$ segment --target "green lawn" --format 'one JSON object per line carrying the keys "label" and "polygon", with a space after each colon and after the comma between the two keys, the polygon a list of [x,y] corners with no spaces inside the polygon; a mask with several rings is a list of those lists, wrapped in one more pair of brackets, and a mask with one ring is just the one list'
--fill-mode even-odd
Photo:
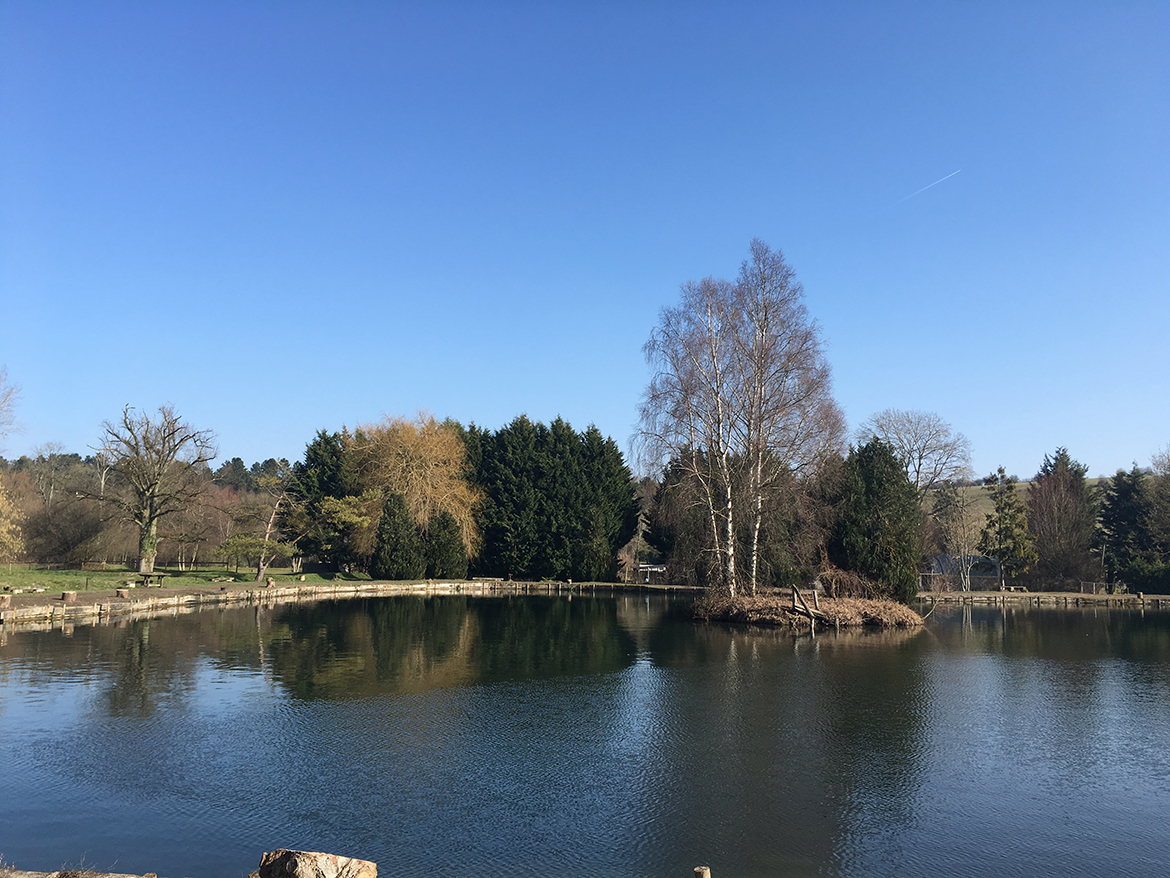
{"label": "green lawn", "polygon": [[[47,592],[75,591],[80,592],[112,592],[137,576],[134,571],[124,568],[110,568],[103,570],[50,570],[32,565],[13,564],[0,566],[0,589],[19,589],[27,591],[43,589]],[[179,571],[173,568],[157,567],[156,571],[170,574],[165,581],[168,588],[197,587],[223,584],[222,577],[233,577],[234,581],[243,584],[254,582],[255,572],[242,568],[238,571],[226,568],[202,568],[196,571]],[[306,583],[368,579],[368,577],[345,574],[312,574],[303,574]],[[281,583],[301,582],[301,574],[293,574],[289,568],[270,568],[266,575]]]}

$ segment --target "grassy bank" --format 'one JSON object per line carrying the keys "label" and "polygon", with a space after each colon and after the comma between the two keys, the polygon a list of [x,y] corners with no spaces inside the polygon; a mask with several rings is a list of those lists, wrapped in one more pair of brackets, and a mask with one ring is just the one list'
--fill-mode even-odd
{"label": "grassy bank", "polygon": [[[25,565],[12,564],[0,566],[0,592],[60,592],[69,591],[98,593],[111,592],[136,578],[136,571],[122,567],[84,570],[56,569]],[[159,567],[156,572],[167,573],[166,588],[193,588],[228,582],[249,583],[255,580],[255,572],[243,568],[238,572],[232,568],[203,568],[183,571]],[[288,568],[270,570],[265,574],[280,583],[302,582],[313,583],[365,580],[369,577],[344,574],[302,574],[295,574]]]}

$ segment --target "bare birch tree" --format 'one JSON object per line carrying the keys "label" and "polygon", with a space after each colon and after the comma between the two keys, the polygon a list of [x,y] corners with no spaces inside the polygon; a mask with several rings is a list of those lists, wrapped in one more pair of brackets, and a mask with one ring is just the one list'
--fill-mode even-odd
{"label": "bare birch tree", "polygon": [[948,480],[940,486],[934,497],[933,513],[941,534],[943,547],[951,557],[949,567],[957,572],[961,590],[968,593],[971,589],[971,572],[978,559],[977,553],[982,531],[983,517],[978,510],[976,489],[961,487]]}
{"label": "bare birch tree", "polygon": [[844,432],[844,417],[832,397],[830,369],[821,349],[818,326],[809,319],[801,285],[780,251],[771,251],[765,243],[757,239],[751,242],[751,256],[743,262],[736,287],[735,309],[741,322],[734,336],[737,358],[743,364],[738,386],[736,433],[747,463],[750,540],[748,586],[755,595],[759,578],[760,535],[765,495],[777,489],[788,474],[807,475],[831,451],[840,449]]}
{"label": "bare birch tree", "polygon": [[932,488],[944,481],[959,481],[971,478],[971,443],[962,433],[954,432],[952,426],[935,413],[909,410],[886,409],[873,415],[861,424],[857,432],[858,443],[862,444],[875,437],[882,439],[892,447],[904,465],[911,482],[919,493],[920,502]]}
{"label": "bare birch tree", "polygon": [[711,531],[712,543],[724,589],[734,596],[736,591],[735,525],[732,466],[732,444],[736,435],[730,415],[735,405],[733,287],[728,281],[707,278],[699,282],[687,282],[681,287],[682,298],[678,307],[661,309],[659,324],[643,348],[648,361],[655,369],[640,409],[643,445],[650,458],[661,464],[673,459],[701,487]]}
{"label": "bare birch tree", "polygon": [[158,528],[160,520],[182,509],[202,491],[207,483],[200,471],[216,455],[211,432],[194,429],[183,422],[170,405],[159,407],[157,421],[127,405],[119,423],[103,423],[104,433],[99,451],[107,462],[117,489],[92,496],[116,507],[127,521],[131,522],[139,529],[139,573],[153,573],[158,543]]}
{"label": "bare birch tree", "polygon": [[781,254],[755,239],[736,284],[713,278],[683,284],[680,305],[665,309],[643,350],[654,371],[640,407],[642,449],[647,460],[661,467],[671,460],[700,486],[723,590],[734,597],[743,577],[737,562],[737,521],[746,511],[749,555],[746,585],[755,592],[759,574],[759,537],[765,496],[776,488],[785,473],[804,471],[841,443],[843,418],[831,395],[830,372],[820,347],[818,327],[808,319],[801,286]]}

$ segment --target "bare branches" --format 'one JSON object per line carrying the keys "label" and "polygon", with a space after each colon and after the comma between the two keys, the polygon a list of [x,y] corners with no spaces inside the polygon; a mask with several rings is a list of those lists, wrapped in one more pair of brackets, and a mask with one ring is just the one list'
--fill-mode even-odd
{"label": "bare branches", "polygon": [[844,421],[831,393],[830,370],[821,350],[818,328],[807,316],[802,288],[782,254],[756,239],[735,283],[713,278],[682,285],[680,305],[665,309],[643,350],[654,371],[640,408],[642,461],[662,468],[671,460],[701,486],[725,589],[734,595],[739,575],[736,564],[736,508],[747,508],[750,529],[748,583],[756,589],[759,532],[764,498],[787,474],[808,472],[831,451],[840,449]]}
{"label": "bare branches", "polygon": [[1170,444],[1167,447],[1155,453],[1151,456],[1151,465],[1155,475],[1161,477],[1170,478]]}
{"label": "bare branches", "polygon": [[874,437],[881,438],[893,448],[905,467],[910,480],[917,490],[921,500],[931,488],[943,481],[959,481],[971,478],[971,444],[963,434],[952,431],[952,427],[936,413],[887,409],[872,416],[859,427],[857,437],[860,444]]}
{"label": "bare branches", "polygon": [[948,481],[941,485],[934,498],[933,513],[940,530],[944,550],[952,556],[952,567],[958,574],[962,592],[971,591],[971,572],[976,563],[983,522],[978,507],[976,489],[960,487]]}
{"label": "bare branches", "polygon": [[0,437],[12,432],[15,427],[15,417],[14,412],[16,402],[19,396],[20,388],[8,381],[7,366],[0,366]]}
{"label": "bare branches", "polygon": [[103,493],[98,498],[117,507],[126,519],[136,525],[140,532],[140,572],[152,572],[157,548],[157,527],[160,519],[184,508],[199,496],[206,484],[200,471],[216,454],[212,432],[195,429],[183,422],[170,405],[159,407],[157,420],[128,406],[124,409],[119,423],[107,422],[103,424],[104,434],[98,451],[107,463],[118,490]]}

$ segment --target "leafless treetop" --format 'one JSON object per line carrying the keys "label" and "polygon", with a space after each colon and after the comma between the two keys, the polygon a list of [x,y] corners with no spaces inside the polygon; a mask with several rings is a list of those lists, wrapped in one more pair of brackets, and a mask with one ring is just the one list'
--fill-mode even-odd
{"label": "leafless treetop", "polygon": [[110,465],[111,470],[129,489],[130,495],[122,505],[132,519],[141,525],[143,518],[155,519],[182,507],[202,490],[204,480],[194,477],[198,468],[212,460],[216,454],[213,433],[195,429],[182,421],[170,404],[159,407],[157,420],[127,405],[119,423],[105,422],[99,452]]}
{"label": "leafless treetop", "polygon": [[922,497],[939,482],[971,478],[971,443],[963,434],[953,431],[952,427],[936,413],[887,409],[872,416],[861,424],[858,430],[858,442],[864,442],[876,436],[890,444],[905,466],[910,479]]}
{"label": "leafless treetop", "polygon": [[0,437],[13,431],[15,424],[14,410],[16,401],[19,395],[19,387],[8,382],[7,366],[0,366]]}

